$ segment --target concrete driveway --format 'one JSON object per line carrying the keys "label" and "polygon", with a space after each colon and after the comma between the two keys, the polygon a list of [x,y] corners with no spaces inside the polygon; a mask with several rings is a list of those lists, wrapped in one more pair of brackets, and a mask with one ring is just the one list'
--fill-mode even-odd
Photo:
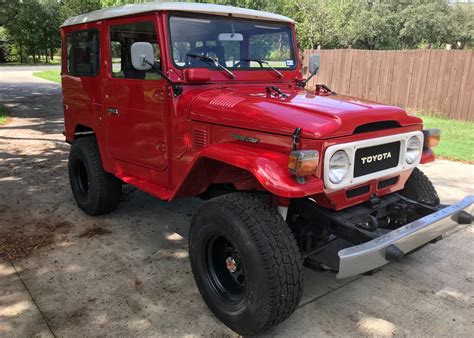
{"label": "concrete driveway", "polygon": [[[118,210],[109,215],[93,218],[85,215],[75,206],[69,187],[67,172],[68,145],[64,143],[60,89],[58,85],[31,76],[31,70],[3,72],[0,67],[0,103],[9,107],[13,117],[7,125],[0,127],[0,245],[17,245],[9,248],[9,257],[0,257],[0,336],[95,336],[236,335],[214,317],[201,299],[193,280],[188,259],[186,238],[191,215],[201,201],[190,199],[164,203],[129,186]],[[338,281],[333,274],[305,270],[305,292],[299,308],[288,320],[270,331],[269,335],[294,336],[387,336],[398,335],[421,336],[472,336],[474,305],[474,236],[472,227],[462,226],[452,232],[441,242],[425,247],[402,262],[389,265],[372,275]],[[452,202],[474,192],[474,166],[447,161],[439,161],[423,168],[435,184],[444,203]]]}

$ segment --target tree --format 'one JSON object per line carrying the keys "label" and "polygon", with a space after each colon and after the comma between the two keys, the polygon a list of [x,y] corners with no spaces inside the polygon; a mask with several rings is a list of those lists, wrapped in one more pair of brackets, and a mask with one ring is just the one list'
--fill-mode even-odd
{"label": "tree", "polygon": [[369,3],[360,6],[356,9],[348,25],[348,42],[356,48],[371,49],[392,49],[397,47],[396,35],[396,13],[391,10],[390,5],[383,3]]}
{"label": "tree", "polygon": [[62,23],[60,16],[58,15],[60,10],[59,4],[57,0],[43,0],[42,9],[43,16],[44,20],[41,25],[42,27],[42,47],[45,51],[46,59],[47,62],[48,51],[52,61],[53,59],[55,50],[61,46],[61,40],[60,35],[59,28]]}
{"label": "tree", "polygon": [[[448,5],[447,0],[394,0],[388,1],[370,0],[366,2],[352,1],[324,0],[193,0],[196,2],[221,4],[267,11],[288,16],[295,19],[298,39],[301,48],[344,48],[349,47],[371,49],[410,49],[424,47],[441,48],[448,44],[457,49],[474,48],[474,8],[470,6]],[[30,55],[36,62],[40,57],[53,58],[55,50],[60,46],[59,27],[63,21],[71,17],[103,8],[137,2],[144,2],[148,0],[8,0],[4,2],[0,2],[0,27],[4,27],[10,51],[18,56],[22,63]]]}
{"label": "tree", "polygon": [[94,11],[102,8],[102,2],[104,1],[98,0],[60,0],[59,14],[62,22],[69,18],[82,14]]}
{"label": "tree", "polygon": [[453,25],[452,30],[452,35],[450,43],[453,49],[463,49],[467,47],[473,48],[474,36],[474,8],[470,6],[455,6],[452,11],[450,21]]}
{"label": "tree", "polygon": [[21,62],[23,62],[27,54],[32,56],[33,62],[37,62],[41,55],[46,56],[54,54],[55,49],[60,45],[59,30],[58,5],[57,1],[53,0],[45,0],[40,2],[33,0],[24,0],[20,2],[11,3],[7,10],[4,25],[11,43],[12,43]]}
{"label": "tree", "polygon": [[340,46],[338,27],[335,18],[335,14],[332,8],[324,3],[311,0],[295,0],[291,5],[289,4],[285,7],[288,16],[291,16],[296,22],[296,27],[299,43],[302,48],[316,48],[320,47],[325,48],[332,48]]}
{"label": "tree", "polygon": [[403,43],[405,48],[417,48],[424,44],[428,45],[429,48],[440,47],[452,41],[455,32],[450,13],[452,9],[445,1],[436,1],[434,2],[417,4],[406,7],[399,15],[400,21],[399,39]]}
{"label": "tree", "polygon": [[0,63],[4,63],[8,61],[9,57],[9,47],[7,43],[8,36],[6,31],[4,27],[0,27]]}
{"label": "tree", "polygon": [[11,41],[16,48],[21,62],[24,62],[25,55],[32,55],[35,62],[37,55],[37,47],[38,43],[36,37],[38,34],[39,29],[37,29],[38,16],[38,12],[40,9],[39,3],[35,1],[18,2],[7,8],[5,27]]}

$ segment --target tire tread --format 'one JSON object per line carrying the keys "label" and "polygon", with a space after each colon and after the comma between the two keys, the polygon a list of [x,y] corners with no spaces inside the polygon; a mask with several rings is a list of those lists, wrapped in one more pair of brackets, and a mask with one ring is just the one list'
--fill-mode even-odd
{"label": "tire tread", "polygon": [[291,229],[278,213],[272,204],[270,195],[264,195],[245,193],[233,193],[217,197],[204,204],[201,208],[222,208],[227,211],[231,210],[250,232],[257,245],[259,253],[263,260],[267,287],[271,295],[265,302],[266,307],[259,317],[263,319],[257,332],[252,330],[245,326],[233,329],[242,334],[256,334],[264,332],[273,326],[285,320],[293,313],[300,301],[303,289],[303,260]]}
{"label": "tire tread", "polygon": [[91,172],[89,173],[95,177],[93,179],[96,184],[96,194],[93,205],[88,206],[83,210],[90,215],[99,215],[109,213],[117,208],[120,201],[121,193],[122,189],[120,180],[119,180],[113,175],[104,171],[101,160],[96,137],[83,137],[74,141],[71,148],[71,154],[84,151],[92,165],[90,166]]}
{"label": "tire tread", "polygon": [[413,172],[407,181],[404,188],[401,192],[402,195],[413,200],[432,206],[436,206],[440,204],[440,200],[437,192],[434,186],[428,177],[418,168],[414,168]]}

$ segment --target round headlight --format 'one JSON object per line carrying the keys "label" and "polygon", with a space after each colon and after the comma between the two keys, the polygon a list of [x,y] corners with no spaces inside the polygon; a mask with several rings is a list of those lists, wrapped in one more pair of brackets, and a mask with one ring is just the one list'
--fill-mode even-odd
{"label": "round headlight", "polygon": [[332,183],[337,184],[341,182],[347,176],[349,169],[350,162],[347,154],[344,150],[340,150],[335,152],[330,159],[329,165],[329,169],[328,173],[329,179]]}
{"label": "round headlight", "polygon": [[419,136],[413,136],[408,140],[407,145],[405,156],[406,163],[411,164],[412,164],[420,157],[422,149],[422,142]]}

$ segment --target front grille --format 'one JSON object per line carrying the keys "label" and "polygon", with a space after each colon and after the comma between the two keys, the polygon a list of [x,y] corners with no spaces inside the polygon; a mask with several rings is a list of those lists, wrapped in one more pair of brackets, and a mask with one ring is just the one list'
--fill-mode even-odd
{"label": "front grille", "polygon": [[398,166],[400,150],[401,141],[389,143],[375,146],[357,149],[355,154],[354,167],[354,178],[363,176],[384,170]]}
{"label": "front grille", "polygon": [[394,185],[398,182],[398,176],[379,181],[377,187],[379,190]]}
{"label": "front grille", "polygon": [[346,191],[346,197],[348,198],[352,198],[368,193],[370,190],[370,185],[365,185],[355,188],[351,189]]}

